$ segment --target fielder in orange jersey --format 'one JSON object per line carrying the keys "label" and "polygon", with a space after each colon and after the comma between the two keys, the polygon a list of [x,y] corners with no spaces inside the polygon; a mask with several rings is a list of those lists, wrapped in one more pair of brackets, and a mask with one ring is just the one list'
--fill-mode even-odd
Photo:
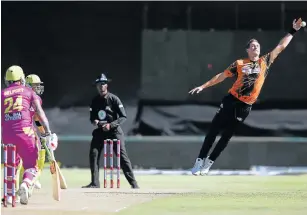
{"label": "fielder in orange jersey", "polygon": [[[2,140],[4,144],[12,144],[16,145],[16,153],[17,151],[16,161],[18,166],[19,160],[22,159],[25,172],[24,171],[22,182],[17,193],[20,198],[20,202],[23,204],[28,204],[28,201],[31,194],[30,192],[38,174],[37,162],[38,158],[38,150],[35,143],[35,135],[33,123],[33,115],[31,112],[31,108],[33,108],[35,112],[39,117],[44,128],[46,137],[50,139],[51,133],[48,120],[41,106],[40,102],[32,89],[25,86],[25,76],[21,67],[17,66],[10,66],[6,72],[5,79],[7,87],[1,91],[1,104],[2,116],[1,120],[2,134]],[[7,184],[8,189],[12,189],[13,184],[11,181]],[[8,176],[12,176],[12,171],[9,167],[7,174]],[[11,159],[10,154],[8,154],[8,159]]]}
{"label": "fielder in orange jersey", "polygon": [[[300,19],[293,21],[293,26],[289,32],[271,52],[260,57],[260,44],[256,39],[252,39],[247,43],[246,50],[249,58],[237,60],[233,63],[223,72],[218,74],[209,81],[202,85],[191,90],[189,93],[199,93],[204,89],[217,84],[229,77],[236,77],[236,80],[229,92],[228,96],[225,96],[211,124],[211,126],[205,138],[204,142],[194,166],[192,169],[192,175],[204,175],[208,173],[212,165],[219,155],[224,150],[239,124],[243,123],[246,118],[249,114],[254,103],[258,97],[267,75],[274,61],[281,52],[288,46],[294,35],[301,27],[302,20]],[[217,136],[221,131],[221,137],[211,154],[207,156]]]}

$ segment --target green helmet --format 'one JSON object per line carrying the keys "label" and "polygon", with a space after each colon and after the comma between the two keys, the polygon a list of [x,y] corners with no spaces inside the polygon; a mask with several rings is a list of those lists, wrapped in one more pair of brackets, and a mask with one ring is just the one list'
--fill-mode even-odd
{"label": "green helmet", "polygon": [[26,77],[26,84],[27,86],[32,88],[34,92],[38,95],[42,95],[44,91],[44,86],[42,85],[43,83],[39,77],[40,76],[33,74],[31,74]]}

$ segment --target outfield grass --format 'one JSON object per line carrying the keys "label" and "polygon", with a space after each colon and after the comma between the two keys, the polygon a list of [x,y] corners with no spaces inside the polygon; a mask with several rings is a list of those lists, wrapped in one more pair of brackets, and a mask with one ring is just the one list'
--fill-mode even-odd
{"label": "outfield grass", "polygon": [[195,177],[179,176],[173,177],[157,176],[155,177],[141,177],[142,180],[149,182],[163,181],[162,184],[163,187],[171,186],[199,188],[201,193],[196,193],[184,195],[175,195],[170,197],[162,198],[130,208],[122,212],[123,215],[144,214],[148,215],[167,214],[167,215],[174,214],[186,215],[191,214],[196,215],[200,214],[221,215],[223,214],[228,215],[242,214],[272,215],[276,214],[285,215],[307,215],[307,177],[292,176],[266,177],[235,176],[199,177],[196,180]]}
{"label": "outfield grass", "polygon": [[[302,215],[307,215],[307,176],[208,176],[204,177],[186,176],[166,176],[154,175],[152,176],[136,176],[141,187],[140,192],[148,190],[153,190],[157,192],[157,196],[150,201],[141,202],[137,204],[129,204],[115,213],[122,215],[226,215]],[[90,178],[89,170],[65,170],[64,168],[63,172],[66,178],[69,188],[78,188],[88,183]],[[47,169],[41,177],[43,189],[51,189],[50,184],[51,178]],[[123,175],[121,177],[122,191],[129,187]],[[170,195],[159,195],[160,191],[172,190]],[[131,201],[138,194],[132,194],[126,193]],[[187,190],[190,192],[180,193],[179,190]],[[113,214],[113,212],[97,213],[98,214]],[[101,177],[103,180],[103,171],[100,171]],[[58,214],[70,214],[69,211]],[[82,214],[87,215],[86,210]],[[126,198],[120,201],[127,201]],[[114,202],[116,200],[114,195]]]}

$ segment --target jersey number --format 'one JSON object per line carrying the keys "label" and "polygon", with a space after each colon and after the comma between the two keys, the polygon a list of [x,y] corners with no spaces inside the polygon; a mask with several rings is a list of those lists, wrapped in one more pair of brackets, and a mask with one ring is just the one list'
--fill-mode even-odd
{"label": "jersey number", "polygon": [[9,97],[5,99],[4,100],[4,105],[7,106],[5,109],[4,113],[6,114],[11,112],[15,110],[20,111],[23,109],[22,102],[22,96],[18,96],[14,101],[14,98],[13,97]]}

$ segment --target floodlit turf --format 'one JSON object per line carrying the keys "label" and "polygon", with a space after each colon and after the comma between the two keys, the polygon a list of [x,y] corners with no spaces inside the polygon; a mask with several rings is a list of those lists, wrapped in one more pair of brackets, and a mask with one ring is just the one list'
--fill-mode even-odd
{"label": "floodlit turf", "polygon": [[[142,215],[223,215],[307,215],[307,176],[272,176],[268,177],[260,176],[206,176],[202,177],[188,176],[162,176],[158,175],[150,176],[136,176],[141,189],[132,193],[123,175],[121,175],[122,187],[120,190],[114,189],[114,194],[104,189],[91,189],[85,192],[81,189],[76,189],[88,183],[90,178],[90,170],[62,170],[65,176],[70,189],[66,190],[63,196],[63,201],[59,203],[55,203],[51,198],[51,178],[47,168],[43,174],[41,180],[44,189],[34,192],[33,201],[29,203],[29,211],[31,215],[61,214],[88,215],[101,214]],[[19,211],[15,209],[9,209],[9,213],[2,213],[15,215],[20,214],[28,214],[27,210]],[[51,213],[42,210],[47,207],[53,207],[58,204],[58,213]],[[102,183],[103,175],[103,169],[100,173]],[[71,203],[71,209],[65,205]],[[40,201],[34,199],[38,195]],[[41,209],[35,211],[36,207]],[[24,206],[18,206],[19,209]]]}

